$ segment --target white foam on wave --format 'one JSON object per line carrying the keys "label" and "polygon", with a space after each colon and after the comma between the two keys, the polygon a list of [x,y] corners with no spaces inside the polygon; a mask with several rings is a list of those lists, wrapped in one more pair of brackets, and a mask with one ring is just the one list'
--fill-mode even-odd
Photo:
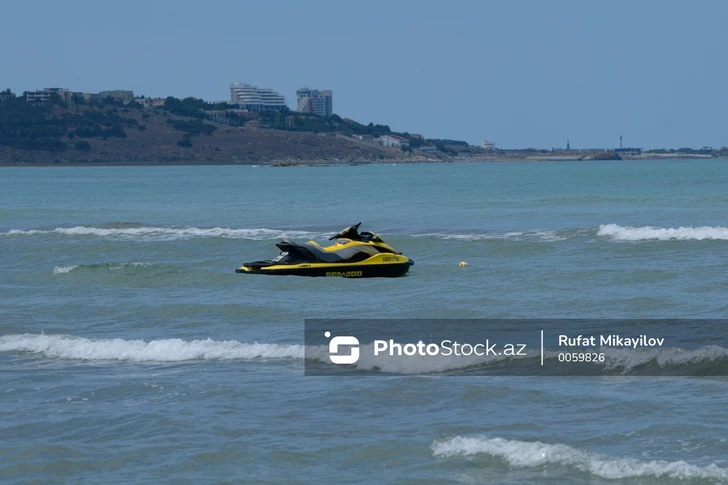
{"label": "white foam on wave", "polygon": [[132,262],[130,263],[110,264],[109,267],[110,270],[117,270],[122,269],[126,267],[147,267],[154,266],[150,263],[142,262]]}
{"label": "white foam on wave", "polygon": [[446,458],[457,456],[470,456],[483,454],[498,458],[517,468],[527,468],[557,466],[567,466],[606,479],[622,479],[643,477],[669,478],[682,480],[697,479],[728,480],[728,469],[718,467],[714,464],[703,466],[692,465],[684,461],[664,461],[660,460],[644,461],[631,458],[616,458],[581,450],[562,444],[550,444],[539,442],[530,442],[497,438],[488,438],[484,436],[464,437],[457,436],[453,438],[434,442],[431,447],[435,456]]}
{"label": "white foam on wave", "polygon": [[3,234],[10,236],[17,235],[24,235],[45,234],[50,232],[52,231],[40,230],[11,230]]}
{"label": "white foam on wave", "polygon": [[218,360],[303,359],[304,351],[303,346],[295,345],[260,343],[246,343],[233,340],[217,341],[211,339],[187,341],[179,339],[166,339],[146,341],[140,340],[108,339],[90,339],[61,335],[16,334],[0,336],[0,352],[30,352],[53,358],[98,361],[159,362],[177,362],[207,360]]}
{"label": "white foam on wave", "polygon": [[639,349],[601,349],[605,354],[604,367],[608,370],[622,369],[626,372],[645,365],[654,364],[662,368],[681,367],[697,364],[720,361],[728,358],[728,349],[714,345],[692,349],[669,348]]}
{"label": "white foam on wave", "polygon": [[53,270],[53,274],[66,274],[70,272],[79,268],[86,267],[91,267],[106,266],[110,271],[119,270],[124,268],[135,267],[147,267],[154,266],[150,263],[142,262],[131,262],[129,263],[110,263],[107,265],[75,265],[55,266]]}
{"label": "white foam on wave", "polygon": [[609,237],[615,240],[628,241],[657,240],[728,240],[728,227],[723,227],[719,226],[715,227],[707,226],[695,227],[659,228],[648,226],[635,227],[629,226],[622,226],[615,224],[609,224],[605,225],[600,225],[596,235]]}
{"label": "white foam on wave", "polygon": [[438,239],[468,241],[493,240],[529,240],[556,241],[565,240],[566,238],[558,234],[558,231],[546,231],[532,230],[530,231],[515,231],[503,233],[478,233],[462,234],[440,233],[414,234],[411,237],[433,237]]}
{"label": "white foam on wave", "polygon": [[314,239],[325,235],[304,231],[289,231],[263,228],[247,229],[241,229],[217,227],[211,228],[183,227],[146,227],[124,228],[101,228],[85,226],[77,226],[69,228],[58,228],[51,230],[11,230],[3,234],[7,236],[33,235],[42,234],[59,234],[73,236],[94,236],[124,239],[159,240],[169,240],[199,238],[211,238],[215,237],[235,239],[262,240],[296,238],[305,238]]}
{"label": "white foam on wave", "polygon": [[78,265],[70,265],[66,266],[58,266],[54,267],[53,272],[53,274],[66,274],[79,267]]}

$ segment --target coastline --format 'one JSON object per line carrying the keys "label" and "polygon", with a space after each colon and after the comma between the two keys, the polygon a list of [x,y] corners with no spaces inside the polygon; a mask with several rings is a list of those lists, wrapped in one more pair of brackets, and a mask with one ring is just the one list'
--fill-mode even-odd
{"label": "coastline", "polygon": [[[60,130],[65,133],[52,139],[40,138],[44,143],[31,144],[26,147],[21,142],[0,144],[0,167],[113,166],[212,166],[220,165],[305,166],[383,164],[540,162],[555,161],[699,159],[712,158],[728,158],[728,150],[656,149],[642,153],[641,149],[547,149],[526,148],[504,149],[479,147],[455,140],[417,138],[405,133],[406,138],[395,136],[396,145],[386,145],[364,140],[342,131],[302,131],[264,126],[235,126],[207,119],[203,121],[160,108],[138,109],[104,104],[100,105],[56,106],[36,119],[19,110],[18,119],[41,124],[55,120],[64,120]],[[93,131],[78,120],[96,119]],[[97,123],[104,119],[104,125],[117,126],[111,132]],[[361,132],[374,128],[358,125]]]}
{"label": "coastline", "polygon": [[[279,168],[306,166],[332,166],[336,165],[345,166],[410,164],[491,163],[532,163],[555,162],[591,162],[606,161],[571,157],[545,156],[543,157],[495,157],[489,158],[477,157],[458,157],[435,159],[422,159],[358,160],[360,161],[322,159],[301,161],[281,160],[204,160],[194,159],[166,160],[102,162],[54,162],[0,161],[0,168],[81,167],[107,167],[148,166],[152,167],[173,166],[261,166]],[[625,162],[642,161],[652,161],[657,162],[675,160],[726,160],[728,156],[708,156],[686,155],[656,156],[640,156],[624,157],[620,160],[608,160]]]}

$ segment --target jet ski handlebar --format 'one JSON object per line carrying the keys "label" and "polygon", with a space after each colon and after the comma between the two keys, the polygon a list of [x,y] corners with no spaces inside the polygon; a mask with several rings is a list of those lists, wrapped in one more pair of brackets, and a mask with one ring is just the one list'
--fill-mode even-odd
{"label": "jet ski handlebar", "polygon": [[358,229],[362,222],[360,222],[347,228],[343,230],[337,234],[329,238],[329,240],[332,240],[340,238],[350,238],[358,236]]}

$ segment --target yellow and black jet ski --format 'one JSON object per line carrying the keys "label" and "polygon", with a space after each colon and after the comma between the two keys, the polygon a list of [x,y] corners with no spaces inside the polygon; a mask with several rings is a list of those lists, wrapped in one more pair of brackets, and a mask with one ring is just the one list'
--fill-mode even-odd
{"label": "yellow and black jet ski", "polygon": [[361,222],[345,229],[328,240],[338,239],[336,243],[324,248],[314,241],[300,243],[284,240],[275,245],[282,251],[275,259],[242,264],[235,272],[254,274],[278,275],[320,276],[354,278],[373,277],[397,277],[405,275],[414,262],[389,246],[376,234],[371,232],[357,232]]}

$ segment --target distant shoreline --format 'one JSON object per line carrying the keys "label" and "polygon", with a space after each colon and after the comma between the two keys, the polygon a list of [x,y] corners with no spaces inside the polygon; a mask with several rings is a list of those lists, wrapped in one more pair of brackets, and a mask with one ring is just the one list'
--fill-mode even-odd
{"label": "distant shoreline", "polygon": [[620,160],[586,160],[573,157],[530,157],[474,158],[470,159],[464,158],[439,159],[435,160],[385,160],[369,161],[365,160],[357,162],[321,160],[311,160],[303,162],[277,161],[262,161],[199,160],[119,162],[65,162],[59,163],[37,162],[14,162],[0,161],[0,168],[37,168],[60,167],[141,167],[204,166],[253,166],[279,168],[306,166],[335,166],[387,165],[436,164],[446,164],[521,163],[566,162],[582,162],[619,161],[627,163],[637,161],[652,161],[656,162],[674,160],[726,160],[726,156],[689,156],[681,156],[631,157]]}

